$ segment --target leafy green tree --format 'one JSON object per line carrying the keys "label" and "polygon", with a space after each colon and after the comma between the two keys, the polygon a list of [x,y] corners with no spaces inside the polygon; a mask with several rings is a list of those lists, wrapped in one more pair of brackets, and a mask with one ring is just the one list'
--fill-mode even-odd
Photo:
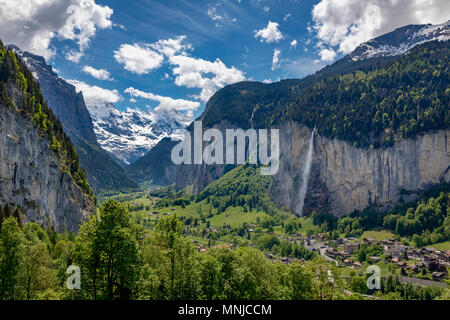
{"label": "leafy green tree", "polygon": [[18,280],[20,270],[20,266],[23,259],[23,244],[25,240],[22,230],[21,230],[17,221],[14,217],[10,217],[3,221],[0,236],[0,299],[14,299],[15,287]]}
{"label": "leafy green tree", "polygon": [[295,263],[290,266],[289,270],[290,284],[290,294],[289,298],[293,300],[309,300],[314,297],[313,286],[313,281],[312,274],[308,268],[298,263]]}

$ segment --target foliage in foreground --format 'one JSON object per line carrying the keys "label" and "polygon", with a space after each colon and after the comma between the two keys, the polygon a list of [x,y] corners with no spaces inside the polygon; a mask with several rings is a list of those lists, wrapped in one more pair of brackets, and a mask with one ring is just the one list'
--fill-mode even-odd
{"label": "foliage in foreground", "polygon": [[[34,223],[28,223],[21,227],[16,217],[10,216],[3,220],[0,235],[0,299],[70,299],[71,293],[65,286],[66,270],[69,265],[78,265],[81,269],[81,290],[75,293],[76,299],[320,299],[364,299],[363,294],[373,294],[365,289],[363,277],[352,277],[348,283],[340,277],[339,270],[333,265],[318,259],[306,262],[299,261],[289,264],[267,259],[262,252],[254,248],[242,247],[235,249],[227,247],[216,247],[204,252],[198,252],[196,247],[187,238],[181,237],[182,225],[175,215],[162,219],[151,234],[131,220],[126,205],[110,200],[103,204],[100,210],[100,220],[93,217],[82,225],[78,237],[71,234],[57,234],[49,227],[46,231]],[[424,293],[424,289],[405,286],[389,278],[376,295],[383,298],[431,299],[440,296],[441,289],[431,289]]]}

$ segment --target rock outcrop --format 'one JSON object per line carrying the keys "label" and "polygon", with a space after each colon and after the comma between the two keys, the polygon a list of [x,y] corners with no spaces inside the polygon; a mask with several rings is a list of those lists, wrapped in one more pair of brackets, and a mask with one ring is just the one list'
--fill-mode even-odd
{"label": "rock outcrop", "polygon": [[[317,134],[314,141],[314,151],[312,169],[305,200],[304,215],[313,212],[327,212],[339,216],[370,207],[381,209],[391,208],[397,204],[415,199],[418,193],[442,182],[450,182],[450,130],[440,130],[419,135],[412,139],[406,139],[399,142],[390,148],[369,150],[356,148],[346,142],[338,140],[330,140]],[[300,206],[299,192],[302,182],[302,172],[311,133],[311,129],[292,121],[287,123],[280,128],[280,148],[281,152],[279,172],[273,176],[274,184],[271,190],[271,195],[276,204],[288,206],[295,213],[301,212]]]}
{"label": "rock outcrop", "polygon": [[7,46],[18,54],[39,83],[41,91],[48,105],[63,125],[65,132],[74,144],[78,153],[80,163],[82,167],[86,172],[89,183],[95,193],[99,193],[114,190],[125,190],[138,188],[138,186],[126,176],[123,169],[117,160],[109,153],[101,148],[94,131],[94,126],[90,115],[81,92],[76,92],[75,86],[60,78],[46,62],[44,58],[25,51],[24,53],[14,45]]}
{"label": "rock outcrop", "polygon": [[49,146],[48,138],[42,135],[33,125],[28,118],[24,117],[21,113],[0,104],[0,205],[18,205],[24,212],[26,221],[33,221],[45,226],[49,224],[59,231],[70,230],[77,232],[80,224],[88,216],[95,213],[94,201],[75,184],[71,176],[62,168],[57,154]]}

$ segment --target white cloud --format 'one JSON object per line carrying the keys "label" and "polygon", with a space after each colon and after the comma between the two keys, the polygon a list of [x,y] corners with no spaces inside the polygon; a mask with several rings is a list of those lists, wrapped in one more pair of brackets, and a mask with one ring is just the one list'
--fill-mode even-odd
{"label": "white cloud", "polygon": [[213,62],[206,60],[192,57],[188,55],[187,51],[192,49],[192,45],[183,43],[185,36],[180,36],[174,39],[160,40],[150,46],[167,57],[169,65],[172,65],[172,72],[175,77],[175,84],[179,86],[185,86],[189,88],[201,88],[200,95],[195,97],[205,102],[219,89],[226,85],[240,81],[245,80],[244,73],[234,67],[228,68],[219,58]]}
{"label": "white cloud", "polygon": [[290,46],[296,48],[297,46],[297,41],[295,38],[292,42],[291,40]]}
{"label": "white cloud", "polygon": [[56,54],[55,49],[51,47],[51,41],[56,37],[63,40],[71,40],[76,42],[78,48],[70,50],[67,54],[67,58],[73,61],[78,62],[98,29],[112,28],[111,16],[114,11],[107,6],[97,5],[94,0],[69,0],[65,1],[55,0],[0,0],[0,36],[5,43],[13,43],[23,50],[29,51],[49,59]]}
{"label": "white cloud", "polygon": [[92,86],[84,82],[76,80],[65,80],[76,87],[77,92],[83,91],[82,92],[85,102],[87,106],[102,106],[108,103],[115,103],[121,100],[122,98],[117,90],[112,90],[106,89],[96,86]]}
{"label": "white cloud", "polygon": [[154,51],[147,47],[142,46],[138,44],[131,45],[129,44],[122,44],[118,50],[114,52],[114,57],[117,62],[124,64],[124,68],[129,71],[138,74],[144,74],[148,73],[152,70],[157,68],[163,63],[164,57],[160,54]]}
{"label": "white cloud", "polygon": [[279,42],[283,37],[282,33],[278,30],[279,23],[269,21],[267,27],[262,29],[258,30],[255,31],[255,38],[261,37],[261,42],[265,41],[268,43],[275,42]]}
{"label": "white cloud", "polygon": [[[391,31],[399,27],[410,24],[443,23],[449,19],[450,3],[448,0],[370,0],[363,1],[357,0],[321,0],[318,4],[314,6],[312,13],[314,24],[313,28],[319,41],[319,46],[327,45],[342,53],[346,54],[352,51],[360,44],[370,39]],[[331,57],[330,52],[321,50],[321,57],[326,58]]]}
{"label": "white cloud", "polygon": [[289,19],[292,15],[293,14],[289,13],[287,14],[283,17],[283,21],[285,22],[289,20]]}
{"label": "white cloud", "polygon": [[336,55],[336,53],[333,49],[329,49],[325,48],[323,49],[321,49],[319,53],[320,56],[322,61],[328,61],[326,62],[333,61]]}
{"label": "white cloud", "polygon": [[[174,79],[176,85],[191,88],[197,88],[201,89],[200,95],[193,96],[205,102],[219,89],[226,85],[245,80],[245,76],[243,72],[233,67],[227,67],[219,58],[214,61],[210,61],[190,56],[188,51],[192,50],[192,46],[184,41],[187,36],[177,36],[179,37],[160,40],[154,43],[139,45],[139,51],[152,51],[157,58],[152,66],[154,68],[161,66],[165,61],[170,65]],[[125,69],[135,72],[143,72],[142,62],[140,63],[135,62],[131,65],[125,65]],[[142,59],[143,54],[136,55],[136,59]],[[169,74],[164,78],[169,79]],[[126,60],[122,60],[130,62],[130,59]]]}
{"label": "white cloud", "polygon": [[85,66],[84,66],[82,70],[86,73],[99,80],[106,80],[110,81],[113,80],[113,79],[110,74],[106,69],[97,69],[87,65]]}
{"label": "white cloud", "polygon": [[267,12],[270,10],[270,7],[268,6],[264,6],[263,9],[266,13]]}
{"label": "white cloud", "polygon": [[277,49],[274,49],[274,52],[272,62],[272,68],[270,69],[274,70],[278,68],[279,66],[281,50]]}
{"label": "white cloud", "polygon": [[268,84],[272,83],[272,80],[270,79],[265,79],[264,78],[263,83]]}
{"label": "white cloud", "polygon": [[124,91],[129,94],[133,97],[139,97],[145,99],[159,102],[159,103],[155,110],[172,110],[183,111],[187,112],[187,116],[192,116],[195,110],[200,107],[200,103],[195,101],[191,101],[182,99],[175,99],[158,95],[152,93],[146,92],[137,89],[130,87]]}
{"label": "white cloud", "polygon": [[217,59],[213,62],[184,55],[176,55],[169,57],[169,63],[175,67],[172,70],[175,77],[175,84],[179,86],[185,86],[189,88],[201,88],[201,92],[198,98],[205,102],[220,88],[224,87],[226,85],[245,80],[244,73],[234,67],[229,68],[219,59]]}
{"label": "white cloud", "polygon": [[150,47],[162,54],[169,57],[174,55],[177,54],[187,54],[187,52],[185,51],[192,49],[192,45],[183,43],[183,42],[186,38],[186,35],[182,35],[175,38],[171,38],[163,40],[160,40],[155,43],[148,45]]}

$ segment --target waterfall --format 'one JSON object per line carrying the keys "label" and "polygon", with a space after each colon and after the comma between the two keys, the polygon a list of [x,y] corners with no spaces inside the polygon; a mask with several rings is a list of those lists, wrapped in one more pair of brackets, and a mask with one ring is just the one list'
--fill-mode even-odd
{"label": "waterfall", "polygon": [[311,169],[312,165],[313,150],[314,144],[314,135],[316,128],[314,127],[312,131],[306,156],[306,160],[303,168],[302,177],[302,185],[299,192],[300,198],[299,216],[302,216],[305,198],[308,187],[308,183]]}

